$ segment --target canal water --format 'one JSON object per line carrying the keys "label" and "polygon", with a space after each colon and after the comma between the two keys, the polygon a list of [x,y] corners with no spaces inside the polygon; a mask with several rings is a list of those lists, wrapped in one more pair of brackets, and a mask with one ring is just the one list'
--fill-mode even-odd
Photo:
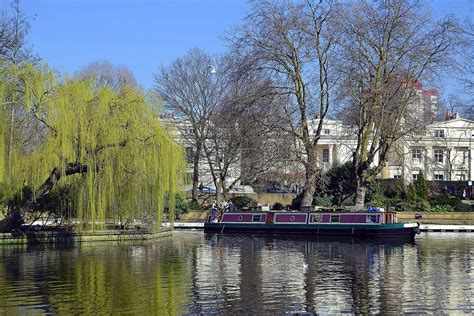
{"label": "canal water", "polygon": [[113,314],[162,315],[200,314],[235,315],[289,315],[304,312],[322,314],[398,314],[407,313],[474,314],[474,233],[422,233],[414,243],[385,243],[361,242],[349,239],[286,238],[231,235],[206,235],[201,231],[175,231],[174,237],[141,243],[87,243],[56,246],[49,245],[0,247],[0,314],[48,314],[67,315],[76,314],[99,315]]}

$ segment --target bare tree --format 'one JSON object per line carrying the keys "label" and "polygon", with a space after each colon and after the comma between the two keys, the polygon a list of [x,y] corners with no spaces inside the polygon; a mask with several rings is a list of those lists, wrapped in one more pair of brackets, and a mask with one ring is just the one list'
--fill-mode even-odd
{"label": "bare tree", "polygon": [[250,184],[260,175],[271,169],[280,158],[284,152],[281,147],[283,142],[281,136],[277,135],[275,127],[282,113],[277,113],[281,107],[274,104],[282,102],[281,97],[275,94],[270,80],[257,74],[246,72],[244,63],[236,62],[231,62],[229,74],[229,85],[225,95],[217,110],[210,118],[207,139],[203,146],[208,162],[210,170],[216,189],[217,200],[220,201],[239,182]]}
{"label": "bare tree", "polygon": [[414,119],[412,114],[416,112],[416,107],[410,108],[410,104],[416,104],[418,80],[426,78],[449,66],[450,53],[455,47],[454,24],[448,19],[437,21],[431,19],[426,9],[418,0],[392,0],[376,2],[362,0],[348,5],[341,12],[345,36],[344,47],[344,56],[345,66],[341,69],[345,73],[344,92],[349,100],[349,107],[356,127],[357,145],[353,158],[357,187],[354,201],[357,209],[363,207],[367,186],[386,165],[387,155],[397,141],[417,127],[418,120]]}
{"label": "bare tree", "polygon": [[192,158],[193,167],[192,198],[196,200],[199,183],[199,168],[200,160],[203,154],[203,145],[207,137],[209,121],[224,96],[228,83],[226,71],[226,67],[221,66],[221,61],[210,56],[199,49],[191,49],[184,57],[176,59],[170,66],[161,68],[154,76],[155,87],[154,91],[159,94],[164,101],[165,109],[176,115],[178,119],[188,121],[192,132],[188,132],[189,127],[185,124],[177,124],[186,142],[193,145]]}
{"label": "bare tree", "polygon": [[35,64],[39,59],[33,55],[28,39],[30,28],[29,20],[24,14],[21,8],[19,0],[13,0],[11,3],[11,12],[10,16],[6,11],[0,10],[0,81],[6,84],[3,86],[5,99],[3,103],[0,103],[0,139],[3,135],[7,140],[5,157],[6,165],[6,180],[11,181],[12,166],[12,162],[15,143],[29,144],[30,146],[34,146],[37,136],[41,134],[41,126],[36,125],[31,115],[21,106],[22,102],[23,94],[12,86],[7,84],[15,75],[13,72],[17,71],[22,64],[26,62]]}
{"label": "bare tree", "polygon": [[30,29],[29,19],[26,17],[21,9],[20,0],[13,0],[11,4],[12,12],[13,13],[10,17],[5,11],[0,10],[0,55],[1,57],[0,64],[6,62],[13,64],[18,64],[23,61],[35,61],[38,59],[33,55],[31,46],[28,41],[28,36]]}
{"label": "bare tree", "polygon": [[118,91],[123,87],[127,85],[133,87],[137,87],[137,83],[132,71],[124,66],[116,66],[106,61],[95,61],[86,66],[79,71],[76,75],[79,78],[90,79],[94,79],[97,87],[105,85],[109,86],[116,91]]}
{"label": "bare tree", "polygon": [[462,66],[463,66],[462,72],[459,72],[461,76],[460,80],[462,84],[462,91],[460,94],[463,98],[458,98],[457,103],[458,109],[463,115],[465,117],[472,120],[474,119],[474,23],[471,18],[467,18],[462,25],[461,29],[460,29],[465,41],[466,49],[463,50],[460,56]]}
{"label": "bare tree", "polygon": [[[304,195],[302,203],[308,205],[312,203],[317,173],[317,144],[320,136],[324,118],[328,112],[330,100],[330,92],[333,87],[335,80],[333,73],[334,60],[337,54],[337,46],[339,34],[333,23],[335,17],[334,12],[336,5],[335,1],[294,1],[259,0],[251,2],[251,9],[245,18],[242,26],[238,27],[230,39],[234,51],[254,62],[255,71],[265,71],[271,75],[278,93],[289,97],[289,101],[284,108],[287,118],[286,124],[281,125],[283,133],[289,133],[293,136],[294,147],[299,151],[298,155],[305,169],[305,184]],[[310,122],[316,115],[319,119],[314,126],[310,126]]]}

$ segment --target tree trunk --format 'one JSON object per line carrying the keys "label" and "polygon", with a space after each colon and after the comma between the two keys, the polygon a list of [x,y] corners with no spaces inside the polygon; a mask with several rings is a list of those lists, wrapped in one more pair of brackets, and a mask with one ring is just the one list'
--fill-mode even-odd
{"label": "tree trunk", "polygon": [[317,165],[316,156],[315,154],[309,153],[308,158],[305,176],[305,188],[303,193],[303,197],[301,205],[312,205],[314,195],[316,188]]}
{"label": "tree trunk", "polygon": [[358,176],[356,184],[356,190],[354,200],[355,209],[358,210],[362,210],[364,207],[365,199],[367,188],[367,183],[364,177],[359,178]]}
{"label": "tree trunk", "polygon": [[192,192],[192,200],[196,201],[197,199],[198,193],[197,193],[199,185],[199,166],[202,147],[199,143],[196,146],[196,151],[193,157],[193,171]]}
{"label": "tree trunk", "polygon": [[[55,167],[52,171],[50,175],[35,193],[34,195],[25,195],[18,205],[11,205],[6,217],[0,221],[0,233],[5,233],[20,229],[24,221],[23,217],[25,213],[32,210],[37,201],[43,198],[51,192],[60,180],[63,174],[61,167]],[[66,164],[64,173],[66,176],[74,174],[87,172],[87,166],[79,163],[80,162],[75,162]]]}
{"label": "tree trunk", "polygon": [[222,193],[222,184],[221,180],[218,180],[216,183],[216,200],[219,205],[221,203],[223,198]]}

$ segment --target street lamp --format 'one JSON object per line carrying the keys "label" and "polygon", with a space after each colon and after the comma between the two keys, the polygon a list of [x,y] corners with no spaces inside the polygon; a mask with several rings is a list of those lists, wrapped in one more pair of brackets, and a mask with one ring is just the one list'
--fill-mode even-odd
{"label": "street lamp", "polygon": [[208,65],[209,69],[210,67],[210,72],[211,74],[215,74],[216,72],[216,70],[214,66],[212,65]]}

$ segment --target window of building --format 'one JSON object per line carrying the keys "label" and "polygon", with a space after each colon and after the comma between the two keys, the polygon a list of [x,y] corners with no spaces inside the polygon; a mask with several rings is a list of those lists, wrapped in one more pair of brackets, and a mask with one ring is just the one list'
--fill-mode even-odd
{"label": "window of building", "polygon": [[323,149],[322,154],[322,160],[324,163],[328,163],[329,161],[329,149]]}
{"label": "window of building", "polygon": [[434,171],[434,180],[437,181],[444,181],[444,171]]}
{"label": "window of building", "polygon": [[441,149],[434,149],[434,161],[438,163],[443,163],[444,159],[443,158],[443,150]]}
{"label": "window of building", "polygon": [[328,135],[330,135],[330,129],[324,129],[323,132],[323,134]]}
{"label": "window of building", "polygon": [[442,129],[438,129],[434,131],[434,135],[435,137],[444,138],[445,136],[444,130]]}
{"label": "window of building", "polygon": [[461,160],[463,165],[468,163],[469,155],[469,151],[465,149],[460,149],[459,151],[458,149],[459,157],[461,157]]}
{"label": "window of building", "polygon": [[330,222],[333,223],[339,223],[340,221],[340,216],[338,215],[331,215]]}
{"label": "window of building", "polygon": [[395,174],[393,178],[396,179],[401,179],[401,174]]}
{"label": "window of building", "polygon": [[421,149],[412,149],[412,162],[415,163],[422,163],[422,153]]}
{"label": "window of building", "polygon": [[426,134],[426,130],[422,129],[418,130],[415,130],[413,134],[415,135],[413,136],[425,136]]}
{"label": "window of building", "polygon": [[419,178],[419,172],[414,172],[413,171],[412,176],[413,181],[417,181]]}

